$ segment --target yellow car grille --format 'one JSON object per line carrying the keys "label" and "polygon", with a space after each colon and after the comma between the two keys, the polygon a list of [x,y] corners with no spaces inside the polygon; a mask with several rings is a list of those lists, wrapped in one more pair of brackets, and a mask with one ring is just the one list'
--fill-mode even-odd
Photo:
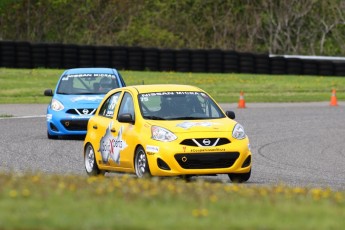
{"label": "yellow car grille", "polygon": [[229,139],[227,138],[197,138],[193,139],[186,139],[180,142],[181,145],[192,146],[200,146],[198,147],[205,146],[219,146],[231,143]]}
{"label": "yellow car grille", "polygon": [[189,154],[181,153],[175,154],[175,158],[176,160],[182,168],[187,169],[202,169],[223,168],[227,168],[232,166],[235,162],[239,156],[239,152],[212,152],[208,153],[200,153],[194,154],[196,153]]}

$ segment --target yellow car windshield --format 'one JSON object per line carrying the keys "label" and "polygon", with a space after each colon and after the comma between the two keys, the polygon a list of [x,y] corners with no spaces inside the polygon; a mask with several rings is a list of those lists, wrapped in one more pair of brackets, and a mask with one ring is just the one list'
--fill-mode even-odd
{"label": "yellow car windshield", "polygon": [[138,98],[142,115],[145,119],[160,120],[181,120],[208,119],[214,119],[221,118],[225,117],[222,111],[219,107],[208,95],[203,92],[192,92],[188,91],[184,92],[176,91],[171,91],[167,92],[156,92],[140,94]]}

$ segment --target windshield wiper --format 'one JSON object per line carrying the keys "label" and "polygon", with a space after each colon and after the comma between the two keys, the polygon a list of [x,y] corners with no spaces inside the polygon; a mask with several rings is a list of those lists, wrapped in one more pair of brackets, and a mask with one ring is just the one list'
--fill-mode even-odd
{"label": "windshield wiper", "polygon": [[161,117],[155,116],[144,116],[145,119],[158,120],[166,120],[166,119]]}
{"label": "windshield wiper", "polygon": [[170,120],[195,120],[204,119],[208,119],[208,117],[197,117],[189,116],[186,116],[182,117],[178,117],[170,118]]}

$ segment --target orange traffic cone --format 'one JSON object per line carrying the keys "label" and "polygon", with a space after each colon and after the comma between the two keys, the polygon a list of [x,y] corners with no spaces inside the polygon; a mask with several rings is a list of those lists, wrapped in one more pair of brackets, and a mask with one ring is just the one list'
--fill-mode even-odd
{"label": "orange traffic cone", "polygon": [[246,108],[245,103],[243,90],[242,92],[241,90],[240,95],[240,96],[238,104],[238,108]]}
{"label": "orange traffic cone", "polygon": [[338,106],[336,95],[336,90],[334,89],[333,88],[332,92],[330,104],[330,106]]}

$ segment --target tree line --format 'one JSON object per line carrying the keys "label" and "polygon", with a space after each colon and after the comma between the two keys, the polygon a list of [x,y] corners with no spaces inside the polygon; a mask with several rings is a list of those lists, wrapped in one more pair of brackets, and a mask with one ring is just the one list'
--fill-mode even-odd
{"label": "tree line", "polygon": [[174,1],[166,0],[0,0],[0,40],[7,40],[92,45],[133,46],[181,49],[218,49],[260,53],[300,55],[321,55],[340,56],[345,54],[345,0],[178,0]]}

